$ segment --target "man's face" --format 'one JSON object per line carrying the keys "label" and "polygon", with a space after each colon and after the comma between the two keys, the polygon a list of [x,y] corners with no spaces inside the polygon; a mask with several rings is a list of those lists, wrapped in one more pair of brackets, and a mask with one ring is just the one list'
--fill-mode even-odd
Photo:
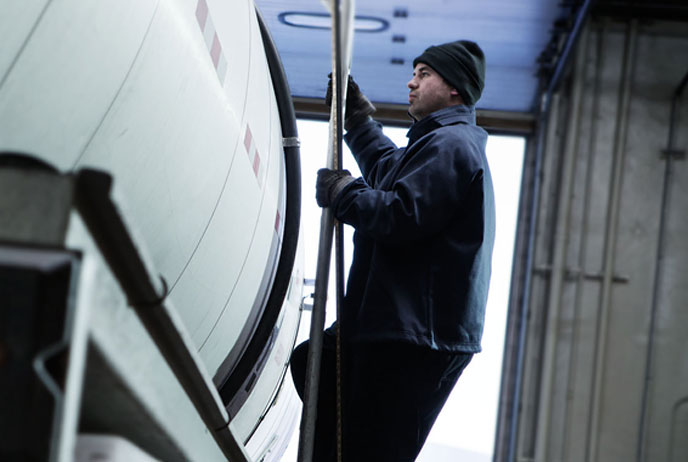
{"label": "man's face", "polygon": [[458,92],[447,84],[443,78],[433,69],[427,64],[420,62],[415,67],[413,73],[413,78],[409,81],[407,85],[410,90],[409,97],[409,112],[417,121],[432,113],[443,108],[458,104]]}

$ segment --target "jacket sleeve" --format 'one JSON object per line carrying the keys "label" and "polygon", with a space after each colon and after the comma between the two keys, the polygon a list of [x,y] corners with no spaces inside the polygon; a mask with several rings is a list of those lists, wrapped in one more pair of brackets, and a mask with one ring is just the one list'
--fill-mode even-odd
{"label": "jacket sleeve", "polygon": [[368,184],[376,187],[382,175],[387,169],[388,164],[393,161],[393,154],[397,151],[397,147],[382,131],[382,125],[371,119],[349,131],[345,137],[347,143],[358,164],[363,176]]}
{"label": "jacket sleeve", "polygon": [[483,168],[476,147],[458,137],[435,136],[431,135],[402,168],[390,190],[374,189],[361,179],[351,182],[333,201],[335,217],[377,240],[389,244],[401,244],[433,235],[442,230],[460,209],[469,189],[473,183],[482,182]]}

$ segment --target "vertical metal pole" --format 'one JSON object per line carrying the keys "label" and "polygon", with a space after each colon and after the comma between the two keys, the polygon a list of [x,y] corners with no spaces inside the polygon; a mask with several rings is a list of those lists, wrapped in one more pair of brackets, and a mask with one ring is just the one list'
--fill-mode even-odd
{"label": "vertical metal pole", "polygon": [[[327,292],[332,245],[334,217],[330,208],[325,208],[322,212],[314,297],[310,334],[310,342],[307,359],[304,401],[301,423],[298,457],[298,462],[312,462],[313,453],[320,373]],[[341,158],[343,131],[343,104],[346,88],[344,84],[348,79],[348,71],[351,60],[351,47],[353,20],[353,1],[332,0],[331,8],[333,20],[332,35],[332,56],[333,98],[330,117],[330,144],[328,152],[327,169],[341,169]],[[337,285],[337,314],[339,319],[339,306],[343,292],[343,244],[341,223],[337,231],[337,267],[339,274]],[[341,406],[338,395],[337,413],[338,419],[337,454],[341,458],[341,431],[339,426]],[[346,15],[346,30],[342,35],[342,3],[345,3]],[[340,351],[340,330],[338,326],[337,344],[338,372]]]}
{"label": "vertical metal pole", "polygon": [[[342,404],[343,399],[342,380],[342,336],[343,324],[341,316],[341,311],[344,294],[344,268],[343,225],[340,221],[335,226],[336,315],[338,324],[336,334],[336,447],[337,461],[342,462],[343,443],[342,438],[343,427]],[[333,149],[334,153],[333,166],[334,170],[342,170],[342,164],[343,115],[344,111],[342,106],[345,92],[343,75],[341,33],[341,5],[340,0],[334,0],[333,16],[334,20],[333,35],[333,71],[335,87],[336,112],[333,125],[335,133]]]}
{"label": "vertical metal pole", "polygon": [[[573,199],[572,194],[578,147],[578,129],[581,117],[580,108],[582,103],[585,72],[585,59],[587,51],[587,30],[580,41],[581,45],[576,56],[570,116],[568,120],[564,152],[562,182],[560,196],[563,206],[558,212],[551,267],[550,284],[545,333],[545,339],[540,391],[540,405],[538,413],[535,454],[535,461],[548,461],[550,421],[554,382],[556,371],[556,355],[559,326],[559,317],[561,306],[561,294],[563,289],[566,266],[566,252],[570,229],[569,225],[571,208]],[[556,121],[552,121],[552,128],[556,127]]]}
{"label": "vertical metal pole", "polygon": [[[572,347],[569,354],[569,364],[570,373],[567,388],[567,396],[573,396],[575,390],[577,373],[580,361],[580,345],[585,343],[581,339],[584,335],[582,331],[584,322],[581,312],[583,307],[585,272],[588,265],[588,242],[590,238],[590,228],[591,204],[596,199],[593,195],[593,187],[598,138],[598,122],[593,118],[589,121],[590,127],[590,134],[587,144],[587,158],[585,162],[585,186],[582,200],[584,212],[580,222],[581,235],[580,246],[578,251],[577,266],[580,270],[575,281],[575,292],[573,304],[573,326],[571,342]],[[595,61],[593,65],[594,77],[592,92],[592,109],[591,114],[598,114],[600,109],[600,100],[602,80],[602,71],[605,61],[605,55],[604,50],[607,18],[600,27],[596,29]],[[572,434],[574,426],[574,400],[567,400],[564,406],[565,423],[562,430],[563,438],[562,458],[569,454],[570,448],[578,443]]]}
{"label": "vertical metal pole", "polygon": [[600,299],[595,346],[592,395],[588,429],[586,462],[594,462],[598,460],[601,420],[601,409],[603,402],[603,387],[606,374],[606,356],[609,314],[611,304],[614,267],[622,184],[626,151],[625,144],[636,51],[638,22],[634,18],[629,25],[626,36],[616,122],[614,138],[614,146],[608,210],[605,229],[603,269],[603,280]]}
{"label": "vertical metal pole", "polygon": [[298,462],[311,462],[313,458],[313,450],[317,412],[317,400],[319,388],[320,364],[322,355],[323,333],[325,318],[325,307],[326,303],[332,241],[333,214],[328,207],[322,211],[314,296],[310,333],[310,341],[307,360],[304,399],[301,421],[298,457]]}

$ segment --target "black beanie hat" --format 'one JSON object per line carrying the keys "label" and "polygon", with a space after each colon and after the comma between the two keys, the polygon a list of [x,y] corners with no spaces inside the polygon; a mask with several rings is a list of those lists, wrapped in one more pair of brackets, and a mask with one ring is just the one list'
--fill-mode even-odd
{"label": "black beanie hat", "polygon": [[457,90],[466,105],[472,106],[478,101],[484,88],[485,66],[485,59],[484,54],[480,47],[474,42],[466,40],[461,40],[427,48],[421,55],[414,59],[413,63],[414,69],[419,61],[430,65],[449,85]]}

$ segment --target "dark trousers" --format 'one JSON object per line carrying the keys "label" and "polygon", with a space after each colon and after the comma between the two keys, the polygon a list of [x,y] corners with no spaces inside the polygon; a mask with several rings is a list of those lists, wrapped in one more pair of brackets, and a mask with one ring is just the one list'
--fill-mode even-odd
{"label": "dark trousers", "polygon": [[[344,394],[343,409],[343,461],[348,462],[411,462],[415,460],[448,396],[462,372],[472,358],[472,354],[458,354],[435,351],[415,345],[399,342],[348,344],[343,353],[344,366],[342,385]],[[315,435],[314,462],[331,462],[336,460],[336,353],[334,335],[325,334],[318,401],[318,415]],[[304,397],[306,362],[309,340],[295,348],[290,361],[293,380],[302,401]]]}

